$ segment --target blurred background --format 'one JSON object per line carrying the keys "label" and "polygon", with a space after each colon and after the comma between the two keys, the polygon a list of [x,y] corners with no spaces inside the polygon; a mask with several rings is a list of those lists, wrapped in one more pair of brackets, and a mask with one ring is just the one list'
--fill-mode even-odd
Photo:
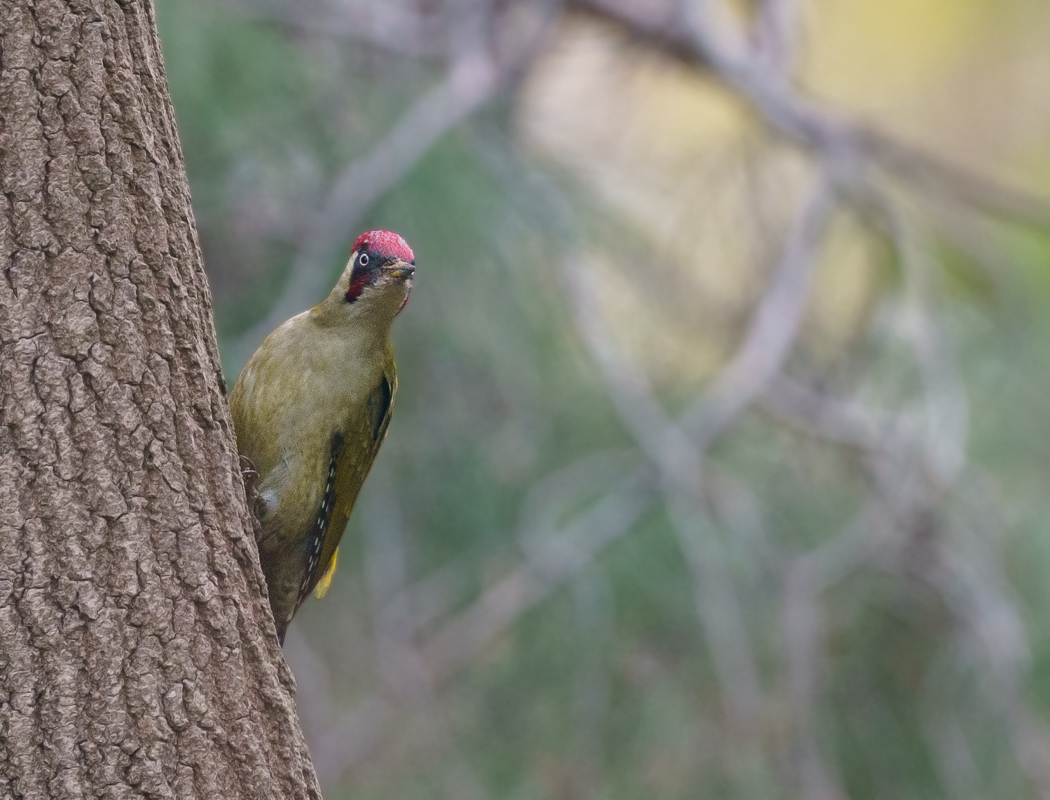
{"label": "blurred background", "polygon": [[1050,518],[1050,4],[1031,0],[155,0],[229,383],[269,330],[326,295],[361,229],[394,228],[412,243],[419,268],[411,302],[394,327],[400,384],[391,430],[350,522],[329,597],[307,602],[290,630],[284,652],[296,675],[301,716],[327,798],[814,798],[1050,798]]}

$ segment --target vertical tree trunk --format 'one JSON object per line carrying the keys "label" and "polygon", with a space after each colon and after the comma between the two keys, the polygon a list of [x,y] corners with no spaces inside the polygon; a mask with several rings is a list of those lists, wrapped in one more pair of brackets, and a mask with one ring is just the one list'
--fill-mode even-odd
{"label": "vertical tree trunk", "polygon": [[184,169],[159,50],[152,7],[149,0],[3,0],[0,4],[0,328],[0,798],[103,797],[251,798],[320,796],[291,698],[293,684],[275,640],[243,494]]}

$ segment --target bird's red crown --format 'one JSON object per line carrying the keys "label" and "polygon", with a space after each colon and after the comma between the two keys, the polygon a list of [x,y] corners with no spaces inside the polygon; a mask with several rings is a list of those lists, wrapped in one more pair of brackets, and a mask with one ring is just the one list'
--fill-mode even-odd
{"label": "bird's red crown", "polygon": [[354,243],[350,251],[354,252],[363,249],[374,255],[381,257],[395,257],[410,263],[414,263],[414,255],[411,248],[403,237],[393,232],[382,230],[373,230],[361,234]]}

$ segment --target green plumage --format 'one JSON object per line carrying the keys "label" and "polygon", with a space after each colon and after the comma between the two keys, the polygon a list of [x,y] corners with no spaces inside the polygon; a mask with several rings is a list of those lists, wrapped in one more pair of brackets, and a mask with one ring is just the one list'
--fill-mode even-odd
{"label": "green plumage", "polygon": [[229,398],[240,454],[248,460],[258,495],[256,510],[261,523],[259,555],[280,640],[300,604],[323,576],[331,562],[359,492],[385,436],[391,418],[397,383],[393,350],[389,340],[390,324],[407,299],[413,270],[404,260],[392,258],[360,295],[347,300],[350,281],[361,277],[354,269],[357,251],[326,301],[284,323],[268,337],[244,367]]}

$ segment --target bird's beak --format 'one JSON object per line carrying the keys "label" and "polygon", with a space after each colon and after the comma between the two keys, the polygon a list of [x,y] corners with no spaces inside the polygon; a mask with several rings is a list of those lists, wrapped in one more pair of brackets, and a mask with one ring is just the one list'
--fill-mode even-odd
{"label": "bird's beak", "polygon": [[400,261],[390,267],[386,267],[384,271],[390,276],[404,280],[411,278],[414,274],[415,270],[415,266],[404,261]]}

